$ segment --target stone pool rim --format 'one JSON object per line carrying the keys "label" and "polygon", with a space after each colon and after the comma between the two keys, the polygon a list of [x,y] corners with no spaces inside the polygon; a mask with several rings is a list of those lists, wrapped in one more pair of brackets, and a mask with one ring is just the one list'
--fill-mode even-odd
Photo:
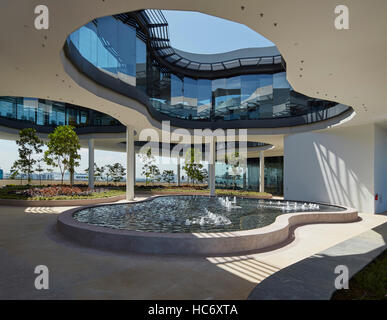
{"label": "stone pool rim", "polygon": [[[66,237],[81,244],[101,249],[134,253],[155,254],[200,255],[212,256],[216,255],[243,254],[252,253],[287,242],[291,235],[291,227],[304,224],[327,223],[342,223],[358,221],[358,210],[349,207],[315,202],[291,200],[270,200],[256,199],[266,201],[297,202],[301,203],[306,202],[339,208],[343,211],[328,211],[324,212],[312,211],[285,213],[277,216],[274,222],[266,226],[253,229],[224,232],[217,232],[173,233],[125,230],[99,226],[77,221],[74,217],[75,213],[85,209],[104,206],[114,206],[145,202],[162,197],[171,197],[171,195],[156,195],[143,200],[128,202],[101,204],[78,207],[67,210],[60,214],[57,219],[57,230]],[[194,197],[210,197],[206,195],[190,195]],[[187,195],[173,195],[180,197],[187,197]],[[240,199],[246,197],[236,197]]]}

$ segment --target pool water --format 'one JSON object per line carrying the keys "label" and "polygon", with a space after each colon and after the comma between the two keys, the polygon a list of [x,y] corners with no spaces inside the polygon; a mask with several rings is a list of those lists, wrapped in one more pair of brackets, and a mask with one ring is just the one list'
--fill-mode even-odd
{"label": "pool water", "polygon": [[339,211],[345,210],[344,208],[319,204],[289,201],[265,200],[246,198],[237,198],[198,196],[164,196],[141,202],[127,204],[107,205],[83,209],[74,213],[74,219],[80,222],[98,226],[135,231],[156,232],[181,233],[210,232],[224,232],[253,229],[266,226],[274,222],[277,216],[286,213],[298,212]]}

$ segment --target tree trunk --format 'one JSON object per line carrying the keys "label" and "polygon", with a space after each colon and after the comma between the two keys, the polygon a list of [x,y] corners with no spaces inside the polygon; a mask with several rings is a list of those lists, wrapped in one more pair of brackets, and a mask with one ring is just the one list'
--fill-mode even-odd
{"label": "tree trunk", "polygon": [[75,170],[71,169],[70,174],[70,186],[72,187],[74,183],[74,171]]}

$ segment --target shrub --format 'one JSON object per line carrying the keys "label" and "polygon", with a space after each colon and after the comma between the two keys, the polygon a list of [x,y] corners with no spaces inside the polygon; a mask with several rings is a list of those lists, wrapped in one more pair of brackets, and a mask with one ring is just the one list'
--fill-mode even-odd
{"label": "shrub", "polygon": [[90,189],[82,189],[78,187],[58,186],[51,186],[53,187],[37,188],[31,188],[27,190],[24,191],[25,194],[30,197],[45,197],[66,196],[75,196],[75,195],[79,196],[90,195],[93,191]]}

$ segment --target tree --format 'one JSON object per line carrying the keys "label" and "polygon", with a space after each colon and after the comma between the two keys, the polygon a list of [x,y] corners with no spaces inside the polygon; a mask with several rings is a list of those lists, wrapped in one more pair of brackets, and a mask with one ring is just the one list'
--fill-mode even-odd
{"label": "tree", "polygon": [[154,180],[160,181],[160,171],[158,167],[155,163],[156,159],[155,158],[152,154],[151,148],[149,148],[146,152],[145,154],[141,154],[140,157],[142,161],[144,164],[142,168],[142,173],[145,177],[146,186],[148,184],[148,180],[149,181],[153,183]]}
{"label": "tree", "polygon": [[95,173],[96,178],[101,180],[103,179],[103,175],[106,169],[105,166],[101,166],[101,167],[96,166]]}
{"label": "tree", "polygon": [[[95,162],[94,163],[94,180],[102,179],[103,173],[104,173],[106,168],[104,166],[100,167],[99,168]],[[89,168],[86,168],[85,171],[87,173],[89,173]]]}
{"label": "tree", "polygon": [[18,151],[19,157],[17,161],[15,161],[12,167],[14,170],[18,170],[22,174],[27,174],[28,185],[31,181],[31,175],[34,171],[33,167],[37,160],[33,159],[34,153],[41,153],[43,144],[42,140],[38,138],[36,134],[36,130],[32,128],[26,128],[19,131],[19,139],[15,142],[19,146]]}
{"label": "tree", "polygon": [[112,165],[107,165],[108,172],[107,174],[112,178],[113,182],[114,182],[118,183],[125,175],[126,170],[120,163],[116,163]]}
{"label": "tree", "polygon": [[78,161],[81,158],[79,154],[80,146],[79,139],[72,126],[64,125],[56,127],[53,133],[48,136],[49,140],[47,144],[47,149],[44,155],[44,160],[46,163],[48,165],[59,168],[61,175],[61,182],[63,185],[64,173],[68,170],[72,175],[74,172],[74,168],[80,165]]}
{"label": "tree", "polygon": [[203,169],[203,165],[200,163],[196,162],[196,159],[200,159],[199,158],[194,148],[192,148],[187,151],[185,162],[185,164],[182,169],[186,172],[188,180],[191,180],[195,185],[195,182],[203,182],[207,174],[206,175],[207,170]]}
{"label": "tree", "polygon": [[41,184],[41,174],[44,170],[41,166],[41,160],[38,161],[37,169],[36,167],[35,171],[38,172],[39,176],[40,186]]}
{"label": "tree", "polygon": [[162,180],[168,183],[169,185],[174,179],[174,171],[172,170],[164,170],[162,174]]}
{"label": "tree", "polygon": [[[19,169],[17,161],[15,161],[15,162],[11,168],[11,172],[10,179],[12,180],[16,179],[17,175],[19,175]],[[22,185],[22,181],[23,177],[22,174],[20,174],[21,183]]]}
{"label": "tree", "polygon": [[225,162],[228,168],[230,165],[231,169],[231,175],[233,178],[233,189],[237,188],[236,187],[236,180],[240,178],[241,177],[242,169],[240,166],[241,159],[239,153],[240,152],[235,152],[228,156],[226,154],[225,158]]}
{"label": "tree", "polygon": [[109,183],[109,177],[111,176],[110,173],[109,168],[111,167],[110,165],[106,165],[106,167],[104,167],[106,171],[105,175],[107,184]]}

